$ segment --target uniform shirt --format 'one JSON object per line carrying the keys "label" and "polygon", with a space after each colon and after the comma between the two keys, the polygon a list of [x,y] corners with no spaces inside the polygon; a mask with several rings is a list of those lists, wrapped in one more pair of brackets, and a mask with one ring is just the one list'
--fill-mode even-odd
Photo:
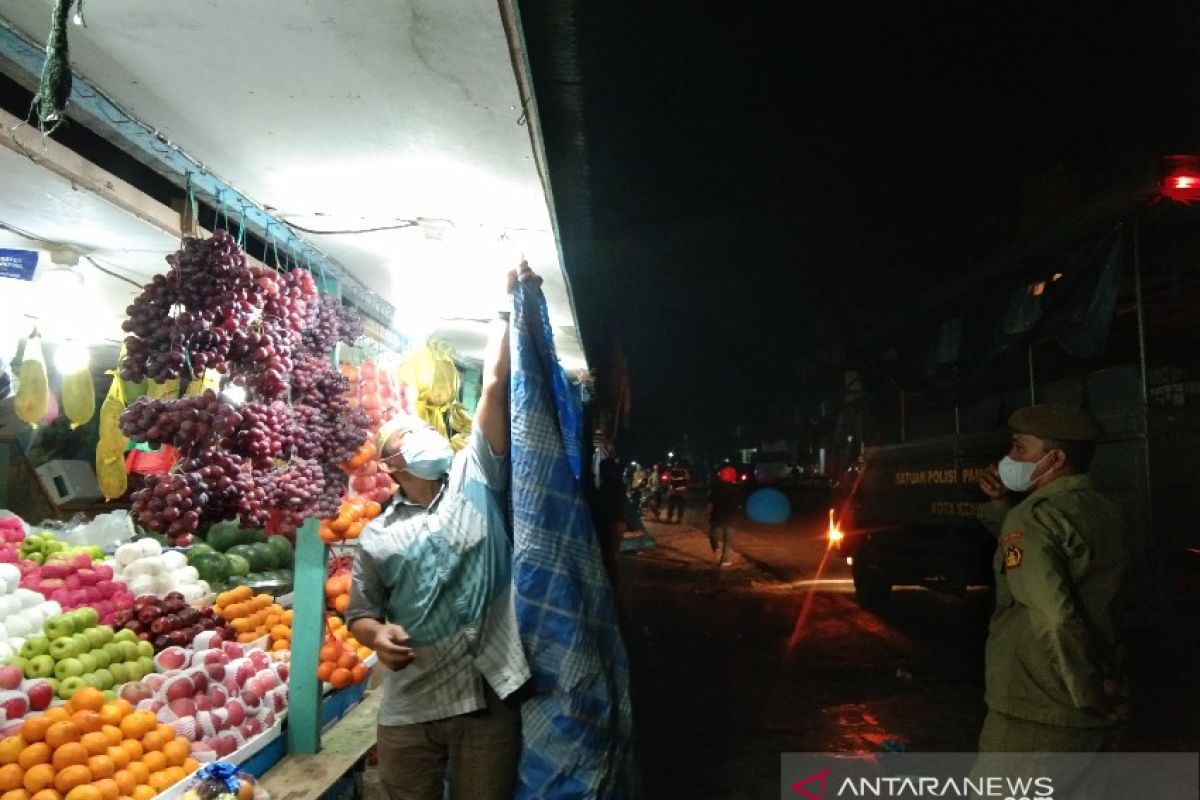
{"label": "uniform shirt", "polygon": [[493,454],[484,435],[476,427],[466,448],[456,455],[443,489],[428,509],[398,500],[364,529],[355,561],[347,623],[359,618],[374,618],[401,625],[412,639],[414,661],[399,671],[384,670],[384,693],[379,716],[380,725],[395,726],[441,719],[486,708],[482,679],[503,699],[520,687],[531,676],[515,621],[511,580],[511,544],[508,538],[500,497],[507,484],[507,459]]}
{"label": "uniform shirt", "polygon": [[670,470],[669,480],[670,494],[683,494],[687,492],[690,478],[690,474],[687,469],[680,467]]}
{"label": "uniform shirt", "polygon": [[979,517],[999,538],[994,563],[996,579],[996,605],[990,625],[986,651],[986,703],[991,709],[1013,717],[1045,724],[1076,727],[1101,727],[1113,724],[1095,709],[1103,677],[1120,678],[1117,598],[1127,559],[1125,522],[1119,509],[1095,489],[1086,474],[1060,478],[1034,492],[1006,513],[986,503]]}

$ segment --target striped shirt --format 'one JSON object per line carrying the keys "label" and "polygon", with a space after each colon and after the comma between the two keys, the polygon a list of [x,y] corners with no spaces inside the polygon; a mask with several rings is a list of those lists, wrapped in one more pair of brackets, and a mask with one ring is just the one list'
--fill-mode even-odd
{"label": "striped shirt", "polygon": [[485,436],[476,428],[467,447],[456,455],[442,491],[427,509],[397,500],[364,529],[355,561],[347,623],[360,618],[374,618],[401,625],[411,638],[415,660],[400,671],[385,670],[384,693],[378,722],[387,727],[447,718],[485,708],[483,680],[503,699],[520,687],[531,676],[515,622],[511,574],[512,548],[507,535],[502,501],[508,474],[508,459],[493,454]]}

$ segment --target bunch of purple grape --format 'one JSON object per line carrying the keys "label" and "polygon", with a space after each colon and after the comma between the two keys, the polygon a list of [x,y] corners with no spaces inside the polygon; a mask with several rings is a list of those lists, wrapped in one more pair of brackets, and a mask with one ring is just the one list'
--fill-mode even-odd
{"label": "bunch of purple grape", "polygon": [[271,472],[270,505],[280,513],[280,530],[288,532],[294,532],[307,517],[319,515],[314,508],[325,492],[325,473],[320,463],[313,459],[297,459]]}
{"label": "bunch of purple grape", "polygon": [[352,309],[339,303],[337,307],[338,316],[339,340],[347,344],[354,344],[365,332],[365,327],[362,317]]}
{"label": "bunch of purple grape", "polygon": [[185,397],[175,400],[140,398],[125,409],[118,422],[123,434],[134,441],[156,444],[168,443],[188,454],[209,443],[213,433],[228,417],[228,404],[211,389],[199,395]]}
{"label": "bunch of purple grape", "polygon": [[151,530],[169,535],[177,540],[189,536],[197,530],[204,509],[209,501],[208,487],[198,473],[183,472],[179,473],[156,473],[145,476],[144,487],[131,494],[131,509],[141,523]]}
{"label": "bunch of purple grape", "polygon": [[135,382],[150,377],[161,382],[176,377],[191,379],[200,376],[207,367],[223,371],[229,366],[229,334],[245,327],[262,314],[267,294],[253,270],[247,268],[244,255],[228,232],[219,229],[208,240],[186,239],[181,250],[166,257],[170,268],[166,274],[155,276],[128,308],[123,328],[128,334],[121,378]]}
{"label": "bunch of purple grape", "polygon": [[330,295],[321,295],[317,301],[314,322],[302,332],[302,341],[304,348],[313,354],[318,355],[329,354],[340,338],[340,312],[341,304]]}
{"label": "bunch of purple grape", "polygon": [[255,402],[242,404],[237,411],[240,421],[236,428],[222,439],[221,444],[224,448],[240,455],[249,461],[255,468],[264,469],[270,468],[274,460],[285,455],[292,446],[297,432],[292,408],[279,399],[269,402]]}

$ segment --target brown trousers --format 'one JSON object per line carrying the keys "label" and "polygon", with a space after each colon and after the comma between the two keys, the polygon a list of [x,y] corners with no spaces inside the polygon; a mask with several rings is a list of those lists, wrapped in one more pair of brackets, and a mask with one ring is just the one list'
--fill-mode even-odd
{"label": "brown trousers", "polygon": [[389,800],[442,800],[444,783],[448,769],[452,800],[511,800],[515,786],[517,766],[521,748],[520,715],[517,706],[500,700],[485,682],[486,709],[445,719],[402,726],[378,726],[378,773]]}

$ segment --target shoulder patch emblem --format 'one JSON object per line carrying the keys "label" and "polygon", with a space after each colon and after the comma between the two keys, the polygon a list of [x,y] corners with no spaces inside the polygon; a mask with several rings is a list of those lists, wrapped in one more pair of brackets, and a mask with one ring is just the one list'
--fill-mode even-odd
{"label": "shoulder patch emblem", "polygon": [[1020,567],[1023,559],[1023,551],[1019,546],[1012,544],[1005,545],[1004,556],[1004,565],[1006,570],[1012,570]]}
{"label": "shoulder patch emblem", "polygon": [[1006,545],[1018,540],[1024,538],[1024,533],[1021,531],[1012,531],[1002,535],[999,540],[1000,545]]}

